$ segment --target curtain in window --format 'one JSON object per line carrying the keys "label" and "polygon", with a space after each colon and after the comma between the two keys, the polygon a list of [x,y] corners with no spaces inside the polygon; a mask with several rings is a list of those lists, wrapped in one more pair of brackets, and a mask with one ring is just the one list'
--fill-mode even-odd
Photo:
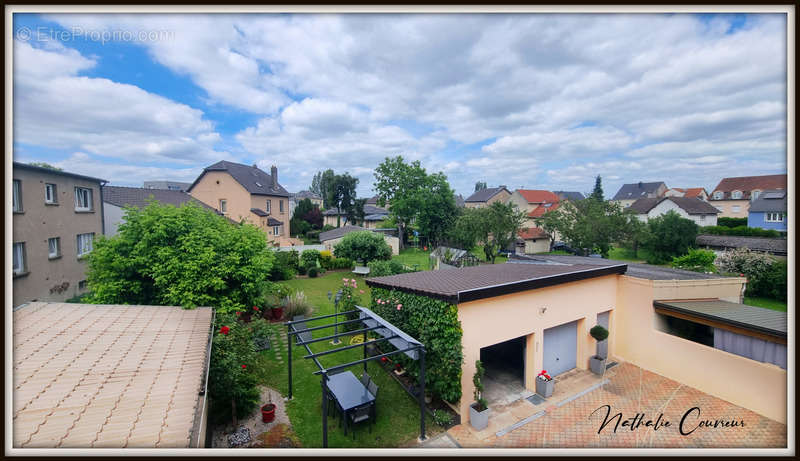
{"label": "curtain in window", "polygon": [[721,350],[762,362],[774,364],[786,369],[787,365],[787,346],[743,335],[726,330],[714,328],[714,347]]}

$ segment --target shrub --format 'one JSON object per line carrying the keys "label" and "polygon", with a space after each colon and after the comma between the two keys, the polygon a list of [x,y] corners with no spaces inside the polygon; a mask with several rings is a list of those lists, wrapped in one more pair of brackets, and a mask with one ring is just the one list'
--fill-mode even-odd
{"label": "shrub", "polygon": [[788,264],[786,260],[776,260],[771,264],[769,268],[758,277],[751,281],[748,288],[755,295],[787,302],[787,282],[788,278],[787,274]]}
{"label": "shrub", "polygon": [[239,324],[231,314],[223,313],[217,313],[209,372],[209,390],[213,407],[212,414],[221,421],[233,417],[232,409],[235,404],[237,418],[243,418],[250,414],[257,405],[260,397],[257,386],[258,382],[253,369],[256,359],[252,332],[249,327]]}
{"label": "shrub", "polygon": [[452,420],[452,416],[445,410],[435,409],[432,413],[434,422],[438,425],[442,427],[446,427],[450,424]]}
{"label": "shrub", "polygon": [[478,412],[482,412],[486,409],[488,405],[486,400],[482,396],[484,388],[482,381],[484,374],[484,369],[480,360],[477,360],[475,364],[476,370],[473,376],[473,380],[474,390],[473,392],[474,400],[477,404],[475,408]]}
{"label": "shrub", "polygon": [[689,248],[694,247],[698,229],[697,224],[690,220],[683,218],[673,210],[663,215],[649,220],[648,225],[648,233],[642,245],[650,253],[646,261],[651,264],[661,264],[671,261],[673,257],[686,254]]}
{"label": "shrub", "polygon": [[308,272],[308,270],[306,266],[302,265],[298,268],[298,274],[301,275],[306,275]]}
{"label": "shrub", "polygon": [[320,252],[317,250],[311,249],[303,251],[301,256],[302,262],[305,267],[309,269],[317,267],[317,262],[319,258]]}
{"label": "shrub", "polygon": [[333,258],[332,252],[328,250],[323,250],[319,252],[319,261],[321,266],[326,269],[331,269],[331,262]]}
{"label": "shrub", "polygon": [[672,267],[698,272],[714,272],[715,270],[714,261],[716,257],[715,253],[711,250],[689,249],[688,253],[683,256],[673,258]]}
{"label": "shrub", "polygon": [[110,238],[99,237],[89,257],[88,279],[92,292],[91,302],[109,304],[176,305],[187,307],[213,306],[220,312],[231,312],[253,306],[258,300],[266,283],[264,274],[270,273],[275,259],[273,252],[269,250],[264,232],[250,224],[233,224],[227,219],[190,202],[179,207],[152,202],[143,208],[126,207],[124,222],[119,226],[118,234]]}
{"label": "shrub", "polygon": [[269,275],[269,279],[273,281],[291,280],[299,270],[298,252],[294,250],[290,251],[275,251],[275,261]]}
{"label": "shrub", "polygon": [[335,229],[336,227],[332,225],[327,224],[322,227],[321,232],[326,232]]}
{"label": "shrub", "polygon": [[717,221],[717,225],[720,226],[732,228],[737,227],[743,226],[747,226],[748,218],[719,217]]}
{"label": "shrub", "polygon": [[304,220],[300,218],[292,218],[290,221],[290,231],[291,235],[301,235],[307,232],[312,228],[311,224]]}
{"label": "shrub", "polygon": [[369,261],[378,260],[387,260],[391,258],[392,251],[390,246],[386,243],[382,235],[369,231],[360,231],[350,233],[344,236],[341,242],[336,245],[334,249],[334,253],[336,257],[345,257],[357,261],[361,261],[366,265]]}
{"label": "shrub", "polygon": [[595,340],[599,342],[603,341],[607,339],[609,335],[609,333],[607,329],[601,325],[596,325],[590,329],[590,334]]}
{"label": "shrub", "polygon": [[787,274],[786,269],[788,264],[784,261],[777,261],[768,255],[763,253],[755,252],[747,248],[740,248],[727,251],[717,258],[717,265],[721,271],[737,274],[742,274],[747,277],[748,283],[746,291],[747,296],[763,296],[775,299],[785,300],[787,295],[786,286]]}
{"label": "shrub", "polygon": [[354,265],[352,260],[348,258],[344,258],[340,257],[341,258],[332,258],[330,265],[330,269],[352,269]]}
{"label": "shrub", "polygon": [[303,315],[307,318],[309,317],[313,309],[303,292],[297,292],[284,299],[283,305],[284,307],[284,317],[287,319],[292,319],[296,316]]}
{"label": "shrub", "polygon": [[305,233],[306,238],[313,241],[318,241],[321,231],[317,230],[309,230],[309,231]]}
{"label": "shrub", "polygon": [[310,267],[312,268],[308,269],[308,276],[311,278],[315,278],[318,276],[319,272],[319,271],[317,267]]}
{"label": "shrub", "polygon": [[372,277],[394,275],[403,273],[414,272],[414,269],[406,269],[404,265],[398,261],[394,260],[390,260],[386,261],[372,261],[367,265],[370,269],[369,275]]}
{"label": "shrub", "polygon": [[701,234],[736,236],[762,237],[771,238],[782,238],[786,236],[778,231],[744,226],[730,227],[721,226],[705,226],[700,229]]}

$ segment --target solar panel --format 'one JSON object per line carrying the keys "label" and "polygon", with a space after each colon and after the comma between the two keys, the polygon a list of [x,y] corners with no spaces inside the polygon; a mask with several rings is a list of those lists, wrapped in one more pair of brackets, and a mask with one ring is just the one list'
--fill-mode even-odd
{"label": "solar panel", "polygon": [[763,198],[768,199],[780,199],[785,197],[785,192],[771,192],[763,194]]}

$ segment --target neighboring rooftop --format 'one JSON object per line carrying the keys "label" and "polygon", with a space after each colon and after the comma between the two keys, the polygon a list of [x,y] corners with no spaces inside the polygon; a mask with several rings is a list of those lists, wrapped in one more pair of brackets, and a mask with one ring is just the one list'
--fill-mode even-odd
{"label": "neighboring rooftop", "polygon": [[555,203],[559,202],[559,197],[556,193],[545,190],[531,190],[519,189],[515,191],[517,192],[529,203]]}
{"label": "neighboring rooftop", "polygon": [[713,193],[719,191],[724,193],[722,200],[731,199],[731,191],[742,191],[742,199],[750,199],[750,193],[754,190],[761,190],[780,189],[785,190],[787,186],[787,174],[779,174],[777,175],[751,176],[741,177],[723,178],[714,190],[708,200],[714,200]]}
{"label": "neighboring rooftop", "polygon": [[518,236],[523,240],[527,240],[544,238],[548,238],[550,236],[545,231],[540,228],[536,227],[532,227],[528,228],[525,228],[519,231]]}
{"label": "neighboring rooftop", "polygon": [[664,201],[669,200],[685,211],[689,214],[718,214],[720,210],[699,198],[693,197],[663,197],[659,198],[642,198],[638,199],[627,208],[639,214],[646,214],[651,210]]}
{"label": "neighboring rooftop", "polygon": [[198,204],[205,208],[216,211],[211,207],[200,201],[194,198],[185,192],[176,190],[154,189],[114,186],[104,186],[102,189],[104,202],[120,207],[131,206],[142,208],[147,205],[148,201],[155,200],[162,204],[167,204],[178,206],[190,202]]}
{"label": "neighboring rooftop", "polygon": [[203,169],[203,171],[187,190],[190,191],[208,171],[223,171],[228,173],[251,194],[258,195],[267,195],[288,197],[289,193],[277,182],[277,168],[272,167],[271,174],[264,172],[255,165],[250,166],[242,164],[226,161],[221,161]]}
{"label": "neighboring rooftop", "polygon": [[[364,204],[364,212],[365,216],[370,215],[388,215],[389,211],[383,208],[373,205]],[[335,208],[331,208],[321,213],[326,216],[335,216],[340,214],[345,216],[346,212],[343,210],[340,211]]]}
{"label": "neighboring rooftop", "polygon": [[160,189],[171,190],[186,191],[191,185],[191,183],[185,182],[169,181],[165,180],[163,181],[144,181],[143,187],[147,189]]}
{"label": "neighboring rooftop", "polygon": [[694,198],[699,198],[703,196],[704,195],[708,195],[704,188],[700,187],[695,187],[697,188],[686,188],[683,190],[684,194],[683,197]]}
{"label": "neighboring rooftop", "polygon": [[417,272],[381,277],[370,278],[366,280],[367,285],[373,288],[387,288],[442,299],[454,304],[529,290],[601,276],[625,273],[626,266],[623,262],[612,266],[580,265],[492,264],[445,270]]}
{"label": "neighboring rooftop", "polygon": [[543,203],[539,205],[534,209],[529,212],[527,216],[531,218],[537,218],[543,216],[547,212],[552,211],[560,207],[560,202],[553,203],[547,202],[548,203]]}
{"label": "neighboring rooftop", "polygon": [[466,203],[473,202],[485,202],[489,200],[493,197],[500,192],[504,190],[510,193],[504,185],[499,187],[482,189],[474,193],[465,200]]}
{"label": "neighboring rooftop", "polygon": [[647,183],[643,182],[638,182],[640,183],[625,184],[621,187],[612,200],[623,200],[636,199],[645,197],[649,194],[655,194],[660,187],[665,184],[662,182],[651,182]]}
{"label": "neighboring rooftop", "polygon": [[785,339],[787,335],[787,313],[748,305],[718,300],[695,300],[693,301],[654,301],[654,307],[685,314],[717,322],[751,331]]}
{"label": "neighboring rooftop", "polygon": [[306,190],[295,193],[290,193],[289,196],[290,198],[294,198],[299,201],[307,198],[317,200],[322,200],[321,196],[313,192]]}
{"label": "neighboring rooftop", "polygon": [[[719,275],[702,273],[640,263],[627,263],[627,270],[626,275],[649,280],[692,280],[726,278]],[[623,263],[620,261],[601,258],[564,255],[539,255],[533,256],[513,255],[506,263],[537,265],[570,265],[613,266]]]}
{"label": "neighboring rooftop", "polygon": [[353,232],[369,230],[359,226],[348,225],[324,232],[320,233],[319,238],[320,242],[322,242],[342,237],[347,234]]}
{"label": "neighboring rooftop", "polygon": [[211,308],[184,309],[180,307],[162,306],[37,303],[25,304],[13,312],[13,387],[13,447],[18,448],[183,448],[204,446],[202,421],[205,396],[208,356],[213,313]]}
{"label": "neighboring rooftop", "polygon": [[560,200],[568,200],[577,201],[582,200],[586,197],[580,192],[568,191],[553,191],[553,193],[557,195]]}
{"label": "neighboring rooftop", "polygon": [[749,211],[752,212],[787,212],[787,195],[785,190],[766,190],[755,200],[750,204]]}
{"label": "neighboring rooftop", "polygon": [[19,162],[12,162],[12,169],[22,169],[29,170],[41,173],[64,176],[96,182],[101,183],[107,183],[108,181],[103,179],[82,175],[61,170],[57,170],[50,168],[36,166]]}
{"label": "neighboring rooftop", "polygon": [[787,255],[787,239],[777,238],[753,237],[736,236],[714,235],[703,234],[696,237],[696,244],[701,247],[706,247],[714,249],[721,250],[740,248],[749,248],[750,250],[770,253],[783,256]]}

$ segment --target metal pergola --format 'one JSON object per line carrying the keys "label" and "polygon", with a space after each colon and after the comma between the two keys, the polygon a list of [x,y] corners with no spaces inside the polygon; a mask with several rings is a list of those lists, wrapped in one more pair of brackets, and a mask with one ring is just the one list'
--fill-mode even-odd
{"label": "metal pergola", "polygon": [[[425,350],[424,345],[367,308],[359,306],[352,310],[328,315],[299,319],[286,322],[288,338],[288,398],[293,399],[292,364],[293,346],[304,346],[308,354],[302,358],[312,360],[319,370],[314,372],[315,375],[321,375],[323,447],[327,448],[327,413],[326,409],[328,392],[327,383],[330,374],[361,363],[366,373],[368,362],[397,354],[404,354],[413,360],[418,360],[420,365],[418,398],[420,409],[420,440],[425,440],[425,402],[424,398],[425,380]],[[360,347],[363,347],[363,359],[326,368],[319,362],[318,357],[328,355]],[[351,336],[363,333],[363,342],[316,353],[310,349],[309,344],[331,340],[344,336]],[[362,327],[355,330],[312,339],[311,332],[331,328],[338,330],[338,326],[359,323]],[[388,340],[396,349],[390,352],[368,357],[367,346]],[[304,323],[333,317],[334,323],[308,328]],[[339,317],[357,313],[358,319],[338,321]],[[367,341],[367,334],[370,330],[382,337]],[[297,341],[291,341],[295,336]]]}

